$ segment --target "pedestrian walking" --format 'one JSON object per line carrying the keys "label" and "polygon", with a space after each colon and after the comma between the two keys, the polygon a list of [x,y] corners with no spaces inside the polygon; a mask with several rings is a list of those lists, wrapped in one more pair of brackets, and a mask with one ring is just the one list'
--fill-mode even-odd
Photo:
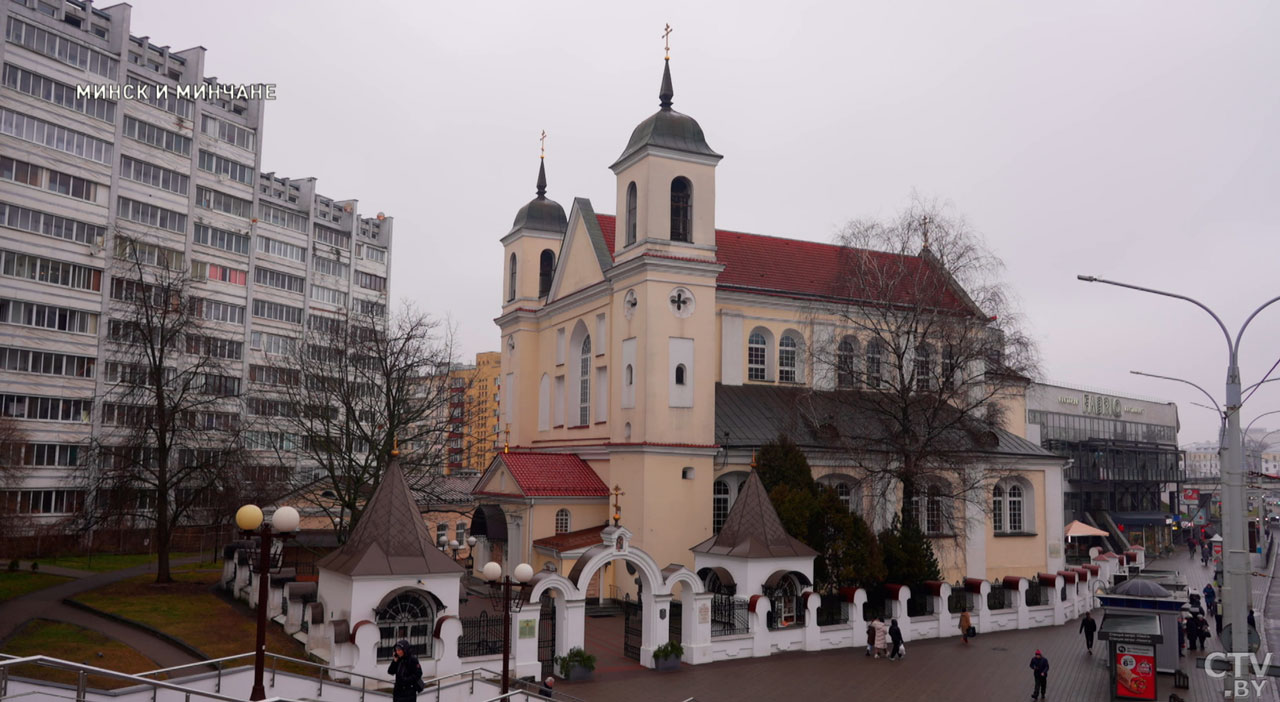
{"label": "pedestrian walking", "polygon": [[388,674],[394,675],[394,685],[392,698],[393,702],[415,702],[418,694],[425,687],[422,681],[423,672],[421,666],[408,641],[401,640],[395,644],[392,661],[387,670]]}
{"label": "pedestrian walking", "polygon": [[1032,699],[1044,699],[1046,694],[1047,676],[1049,669],[1049,661],[1042,654],[1041,650],[1036,650],[1029,666],[1033,670],[1034,686]]}
{"label": "pedestrian walking", "polygon": [[1202,565],[1207,566],[1208,564],[1210,552],[1209,547],[1207,543],[1201,543],[1201,555]]}
{"label": "pedestrian walking", "polygon": [[1097,630],[1097,622],[1092,618],[1091,613],[1086,612],[1078,630],[1084,634],[1088,656],[1091,655],[1095,634]]}
{"label": "pedestrian walking", "polygon": [[889,637],[891,644],[891,651],[889,657],[892,660],[898,660],[902,657],[903,636],[896,619],[892,619],[888,632]]}
{"label": "pedestrian walking", "polygon": [[1248,612],[1247,618],[1247,622],[1248,626],[1252,629],[1256,629],[1256,621],[1254,611],[1251,607]]}
{"label": "pedestrian walking", "polygon": [[1197,615],[1197,625],[1200,649],[1203,651],[1207,650],[1205,641],[1210,637],[1208,621],[1201,615]]}
{"label": "pedestrian walking", "polygon": [[879,658],[883,655],[887,656],[888,650],[888,628],[883,621],[883,618],[878,617],[874,624],[875,658]]}
{"label": "pedestrian walking", "polygon": [[970,637],[970,632],[972,628],[971,616],[967,609],[962,610],[959,621],[959,625],[962,635],[962,641],[964,645],[967,645]]}
{"label": "pedestrian walking", "polygon": [[1203,589],[1204,598],[1207,606],[1211,611],[1213,610],[1217,594],[1212,583],[1206,583]]}
{"label": "pedestrian walking", "polygon": [[872,657],[875,645],[875,633],[874,622],[868,622],[866,632],[866,642],[867,640],[866,657]]}
{"label": "pedestrian walking", "polygon": [[1187,618],[1184,627],[1188,643],[1188,649],[1191,651],[1196,651],[1199,643],[1199,624],[1196,616],[1194,614]]}

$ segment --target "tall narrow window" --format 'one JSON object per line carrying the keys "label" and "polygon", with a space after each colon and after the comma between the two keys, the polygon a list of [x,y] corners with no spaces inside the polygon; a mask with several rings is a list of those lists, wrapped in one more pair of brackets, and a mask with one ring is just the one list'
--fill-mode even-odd
{"label": "tall narrow window", "polygon": [[569,510],[563,508],[558,510],[555,516],[555,534],[561,534],[569,532],[571,527],[571,516]]}
{"label": "tall narrow window", "polygon": [[713,533],[718,534],[723,527],[729,511],[729,504],[730,490],[728,484],[722,480],[716,480],[713,486]]}
{"label": "tall narrow window", "polygon": [[507,300],[509,302],[514,300],[516,296],[517,278],[517,258],[515,252],[510,255],[509,270],[509,286]]}
{"label": "tall narrow window", "polygon": [[542,250],[540,255],[539,278],[539,297],[547,297],[551,286],[554,269],[554,263],[555,255],[550,249]]}
{"label": "tall narrow window", "polygon": [[866,351],[865,374],[866,383],[868,388],[876,389],[881,386],[882,358],[882,347],[879,339],[873,339],[867,344]]}
{"label": "tall narrow window", "polygon": [[956,359],[955,347],[951,344],[945,344],[943,348],[941,356],[941,381],[943,390],[949,390],[954,389],[957,380],[958,366]]}
{"label": "tall narrow window", "polygon": [[748,380],[763,381],[767,379],[766,367],[767,351],[767,341],[763,334],[754,331],[750,336],[748,342]]}
{"label": "tall narrow window", "polygon": [[635,243],[637,239],[637,185],[633,182],[628,185],[626,208],[626,232],[625,245],[630,245]]}
{"label": "tall narrow window", "polygon": [[1014,484],[1009,487],[1007,500],[1008,510],[1008,527],[1011,532],[1020,532],[1024,531],[1023,505],[1023,491],[1021,486]]}
{"label": "tall narrow window", "polygon": [[931,389],[932,369],[933,362],[932,355],[932,348],[927,344],[922,343],[917,345],[915,352],[914,363],[915,389],[920,392],[926,392]]}
{"label": "tall narrow window", "polygon": [[579,426],[585,426],[590,424],[590,399],[591,383],[590,379],[591,361],[591,339],[587,335],[583,340],[580,359],[580,386],[579,409]]}
{"label": "tall narrow window", "polygon": [[837,349],[836,362],[837,387],[841,389],[851,389],[857,386],[856,361],[856,347],[854,341],[851,337],[845,337],[840,342]]}
{"label": "tall narrow window", "polygon": [[780,382],[798,382],[797,364],[798,346],[796,339],[789,335],[783,335],[779,341],[779,355],[778,378]]}
{"label": "tall narrow window", "polygon": [[671,241],[687,242],[691,241],[691,231],[692,187],[690,181],[683,177],[678,177],[671,182]]}
{"label": "tall narrow window", "polygon": [[1005,489],[1000,485],[996,485],[993,489],[992,520],[993,532],[1000,533],[1004,531],[1005,497]]}
{"label": "tall narrow window", "polygon": [[686,385],[686,368],[684,364],[678,364],[675,370],[675,384],[681,386]]}

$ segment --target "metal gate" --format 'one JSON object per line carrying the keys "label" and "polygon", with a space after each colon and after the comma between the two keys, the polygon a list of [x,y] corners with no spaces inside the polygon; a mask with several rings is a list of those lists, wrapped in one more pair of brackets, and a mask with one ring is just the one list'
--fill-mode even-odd
{"label": "metal gate", "polygon": [[554,599],[548,594],[544,594],[541,599],[540,615],[538,629],[538,660],[541,665],[541,680],[553,675],[555,668],[556,623]]}
{"label": "metal gate", "polygon": [[669,640],[675,642],[682,644],[682,602],[678,600],[671,600],[669,610]]}
{"label": "metal gate", "polygon": [[640,649],[642,640],[643,614],[641,603],[625,600],[620,603],[624,618],[624,643],[623,652],[625,657],[638,661],[640,660]]}

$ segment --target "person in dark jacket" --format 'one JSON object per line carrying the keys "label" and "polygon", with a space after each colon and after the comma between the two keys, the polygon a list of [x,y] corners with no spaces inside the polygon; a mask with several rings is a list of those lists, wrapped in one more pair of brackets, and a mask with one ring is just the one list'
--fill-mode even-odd
{"label": "person in dark jacket", "polygon": [[889,635],[891,643],[891,652],[889,658],[896,661],[902,657],[901,650],[903,642],[903,636],[896,619],[892,619],[889,629]]}
{"label": "person in dark jacket", "polygon": [[1197,625],[1200,647],[1201,651],[1206,650],[1206,641],[1210,636],[1210,627],[1208,622],[1203,615],[1197,615]]}
{"label": "person in dark jacket", "polygon": [[416,700],[423,674],[421,666],[408,641],[403,639],[395,644],[393,658],[386,672],[394,676],[393,702],[412,702]]}
{"label": "person in dark jacket", "polygon": [[868,622],[866,631],[867,641],[866,657],[871,657],[873,653],[875,642],[875,630],[873,622]]}
{"label": "person in dark jacket", "polygon": [[1256,629],[1256,620],[1254,611],[1251,607],[1248,612],[1247,619],[1247,623],[1250,628]]}
{"label": "person in dark jacket", "polygon": [[1186,623],[1183,617],[1179,616],[1176,623],[1177,628],[1178,648],[1178,653],[1179,657],[1184,657],[1183,650],[1185,646]]}
{"label": "person in dark jacket", "polygon": [[1187,543],[1189,549],[1189,553],[1190,557],[1194,558],[1197,544],[1195,538],[1191,537]]}
{"label": "person in dark jacket", "polygon": [[1184,626],[1188,643],[1188,650],[1192,651],[1196,651],[1199,643],[1199,623],[1195,614],[1193,614],[1187,618]]}
{"label": "person in dark jacket", "polygon": [[554,694],[553,687],[554,689],[554,677],[548,676],[544,681],[543,685],[540,688],[538,694],[544,697],[553,698]]}
{"label": "person in dark jacket", "polygon": [[1203,589],[1205,603],[1209,611],[1213,611],[1216,599],[1216,592],[1212,583],[1207,583]]}
{"label": "person in dark jacket", "polygon": [[1036,650],[1029,666],[1033,670],[1034,684],[1035,686],[1033,692],[1032,699],[1044,699],[1046,694],[1047,676],[1049,669],[1049,663],[1040,650]]}
{"label": "person in dark jacket", "polygon": [[1086,612],[1082,620],[1078,631],[1083,633],[1085,638],[1087,651],[1088,655],[1091,655],[1095,634],[1097,630],[1097,622],[1092,618],[1091,613]]}

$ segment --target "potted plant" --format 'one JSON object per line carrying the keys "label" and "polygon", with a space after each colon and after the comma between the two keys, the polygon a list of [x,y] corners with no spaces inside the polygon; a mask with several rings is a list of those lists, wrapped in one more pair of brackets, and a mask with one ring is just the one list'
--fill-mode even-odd
{"label": "potted plant", "polygon": [[588,653],[583,649],[574,647],[564,656],[556,658],[561,677],[572,682],[591,680],[596,661],[596,656]]}
{"label": "potted plant", "polygon": [[678,670],[680,666],[682,656],[684,652],[681,643],[677,641],[670,641],[654,649],[653,655],[656,669],[661,672],[666,672]]}

